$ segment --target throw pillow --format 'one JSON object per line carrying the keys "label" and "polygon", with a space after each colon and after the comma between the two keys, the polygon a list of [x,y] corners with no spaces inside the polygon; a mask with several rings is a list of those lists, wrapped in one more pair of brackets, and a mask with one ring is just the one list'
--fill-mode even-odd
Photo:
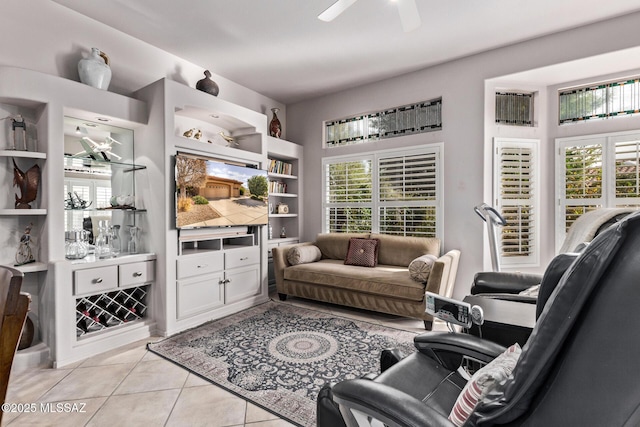
{"label": "throw pillow", "polygon": [[376,239],[350,238],[347,255],[344,264],[351,265],[369,267],[374,267],[377,265],[378,253],[378,240]]}
{"label": "throw pillow", "polygon": [[532,297],[537,298],[539,294],[540,286],[539,284],[538,284],[519,292],[519,295]]}
{"label": "throw pillow", "polygon": [[458,397],[453,407],[449,416],[449,420],[456,426],[462,426],[473,411],[478,402],[489,390],[493,385],[502,381],[511,375],[521,353],[521,347],[516,342],[503,353],[497,357],[491,362],[476,372],[467,383]]}
{"label": "throw pillow", "polygon": [[291,248],[287,253],[287,260],[290,265],[296,265],[314,262],[321,260],[321,253],[320,249],[316,246],[312,245],[304,245]]}
{"label": "throw pillow", "polygon": [[411,278],[416,281],[423,283],[426,283],[434,263],[437,259],[434,255],[426,254],[428,255],[423,255],[415,259],[409,264],[408,268]]}

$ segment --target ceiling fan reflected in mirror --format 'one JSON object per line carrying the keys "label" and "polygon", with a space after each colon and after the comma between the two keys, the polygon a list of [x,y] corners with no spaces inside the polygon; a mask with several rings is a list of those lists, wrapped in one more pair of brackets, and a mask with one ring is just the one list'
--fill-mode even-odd
{"label": "ceiling fan reflected in mirror", "polygon": [[[415,0],[390,0],[397,4],[398,11],[404,32],[409,32],[416,29],[421,26],[421,21]],[[320,14],[317,18],[323,21],[329,22],[335,19],[358,0],[337,0],[337,1]]]}

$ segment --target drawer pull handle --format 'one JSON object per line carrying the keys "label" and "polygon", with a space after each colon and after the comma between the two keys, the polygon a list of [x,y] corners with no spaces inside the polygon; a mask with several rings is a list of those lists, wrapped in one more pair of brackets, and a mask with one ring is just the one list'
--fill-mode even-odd
{"label": "drawer pull handle", "polygon": [[242,257],[241,256],[240,261],[248,260],[250,258],[248,257]]}
{"label": "drawer pull handle", "polygon": [[142,276],[142,272],[134,272],[133,275],[135,277],[140,277]]}
{"label": "drawer pull handle", "polygon": [[219,281],[219,285],[223,285],[225,282],[225,280],[224,282],[221,278]]}
{"label": "drawer pull handle", "polygon": [[206,265],[197,265],[197,267],[198,269],[203,268],[205,268],[209,265],[204,264]]}
{"label": "drawer pull handle", "polygon": [[94,283],[98,284],[102,283],[103,279],[101,278],[96,278],[95,280],[94,278]]}
{"label": "drawer pull handle", "polygon": [[231,279],[227,279],[223,282],[226,284],[231,282]]}

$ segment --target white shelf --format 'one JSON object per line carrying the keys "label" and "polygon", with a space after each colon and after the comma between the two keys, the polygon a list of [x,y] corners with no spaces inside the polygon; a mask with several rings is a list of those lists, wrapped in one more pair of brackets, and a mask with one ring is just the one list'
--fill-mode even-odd
{"label": "white shelf", "polygon": [[269,196],[280,197],[285,197],[294,198],[298,197],[298,195],[293,193],[269,193]]}
{"label": "white shelf", "polygon": [[47,215],[47,209],[0,209],[0,215],[7,216],[7,215],[16,216],[30,216]]}
{"label": "white shelf", "polygon": [[294,175],[282,174],[274,173],[270,172],[269,174],[268,172],[268,177],[274,178],[287,179],[294,179],[294,180],[298,179],[298,177]]}
{"label": "white shelf", "polygon": [[47,271],[48,267],[46,263],[42,262],[35,262],[33,263],[25,264],[20,266],[16,266],[11,264],[5,264],[8,266],[16,269],[24,273],[33,273],[38,272]]}
{"label": "white shelf", "polygon": [[293,218],[298,216],[299,215],[294,213],[291,213],[287,214],[269,214],[269,217],[272,218]]}
{"label": "white shelf", "polygon": [[19,150],[0,150],[0,157],[32,158],[37,159],[46,159],[47,154],[43,152],[35,152]]}

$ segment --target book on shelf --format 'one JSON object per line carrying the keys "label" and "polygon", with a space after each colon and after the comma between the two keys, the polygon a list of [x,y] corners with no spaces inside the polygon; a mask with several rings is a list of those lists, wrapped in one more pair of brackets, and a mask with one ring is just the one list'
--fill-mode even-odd
{"label": "book on shelf", "polygon": [[288,175],[292,175],[292,164],[284,161],[274,159],[270,159],[269,171],[270,173]]}
{"label": "book on shelf", "polygon": [[279,181],[269,181],[269,193],[286,193],[287,191],[287,185],[285,182]]}

